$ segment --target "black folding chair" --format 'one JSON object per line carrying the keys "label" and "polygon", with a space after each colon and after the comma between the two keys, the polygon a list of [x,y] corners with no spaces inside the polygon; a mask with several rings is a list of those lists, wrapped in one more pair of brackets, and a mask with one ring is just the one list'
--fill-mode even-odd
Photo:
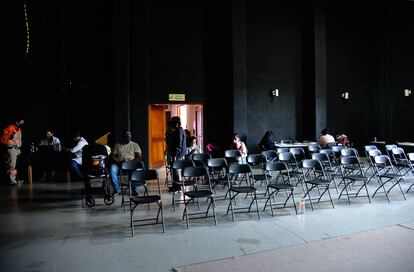
{"label": "black folding chair", "polygon": [[[239,212],[250,212],[254,202],[256,205],[256,210],[259,221],[260,219],[260,214],[257,199],[256,190],[257,190],[254,186],[254,180],[250,165],[246,164],[236,164],[232,163],[234,164],[229,165],[228,186],[229,187],[228,192],[230,198],[229,203],[227,210],[227,214],[231,211],[233,223],[234,221],[234,214],[236,210],[245,210]],[[246,194],[246,198],[250,194],[252,197],[252,199],[249,206],[244,207],[240,207],[234,208],[232,203],[238,204],[235,201],[238,194]],[[248,185],[249,186],[235,186],[233,181],[242,175],[244,180],[245,179]],[[229,177],[231,176],[233,180]]]}
{"label": "black folding chair", "polygon": [[[365,175],[362,169],[359,158],[355,156],[347,156],[341,158],[341,166],[342,182],[344,186],[338,197],[339,200],[345,190],[349,205],[350,203],[351,205],[350,196],[358,197],[359,194],[362,189],[366,190],[366,196],[371,204],[371,201],[367,187],[368,179]],[[356,193],[351,193],[348,191],[352,190],[351,184],[353,186],[359,186]],[[359,185],[355,185],[358,181]]]}
{"label": "black folding chair", "polygon": [[[406,198],[400,184],[404,177],[403,175],[397,174],[391,162],[390,158],[386,155],[382,155],[374,157],[376,175],[378,179],[380,185],[375,191],[372,197],[373,199],[378,190],[382,188],[387,199],[389,203],[390,200],[388,195],[393,188],[398,185],[398,186],[405,201]],[[385,189],[385,185],[391,181],[392,185],[388,190]]]}
{"label": "black folding chair", "polygon": [[194,166],[207,166],[207,162],[210,158],[211,160],[211,155],[206,153],[199,153],[197,154],[193,154],[191,159],[193,160]]}
{"label": "black folding chair", "polygon": [[[266,191],[268,194],[263,210],[264,212],[267,206],[269,206],[271,210],[272,216],[274,216],[274,212],[273,209],[276,208],[278,209],[285,208],[289,199],[292,198],[293,206],[297,215],[297,210],[293,192],[295,188],[291,183],[287,164],[283,162],[268,162],[265,168],[266,172],[267,184],[267,189]],[[284,203],[272,203],[272,199],[274,199],[281,190],[286,191],[286,198]]]}
{"label": "black folding chair", "polygon": [[[335,208],[329,189],[330,187],[331,181],[326,175],[323,168],[322,163],[318,160],[309,159],[302,161],[302,168],[305,186],[306,186],[306,191],[304,197],[305,200],[308,195],[308,199],[311,205],[312,211],[314,208],[312,200],[316,200],[311,197],[311,191],[315,188],[317,188],[319,193],[319,197],[317,202],[319,203],[325,193],[327,192],[331,203],[333,208]],[[319,191],[320,187],[325,187],[322,193]]]}
{"label": "black folding chair", "polygon": [[[131,173],[137,170],[143,171],[145,169],[144,164],[142,161],[138,161],[135,160],[131,161],[125,161],[121,164],[120,171],[121,194],[122,199],[121,202],[121,206],[123,209],[125,213],[126,210],[124,205],[128,203],[125,200],[125,195],[129,189],[129,188],[128,184],[131,177]],[[145,183],[142,184],[137,184],[137,186],[143,186],[145,191],[144,190],[144,195],[148,193],[148,190]]]}
{"label": "black folding chair", "polygon": [[[183,220],[186,219],[187,228],[189,228],[189,215],[197,215],[204,214],[203,218],[207,218],[209,211],[210,207],[212,207],[213,214],[215,225],[217,225],[215,210],[215,204],[214,195],[211,184],[207,167],[201,166],[193,167],[195,166],[190,166],[183,169],[183,176],[186,181],[192,180],[196,184],[200,179],[207,180],[208,185],[207,189],[200,190],[200,189],[192,191],[184,192],[184,195],[188,198],[185,202],[185,207],[183,213]],[[205,212],[200,212],[188,213],[189,203],[196,199],[198,200],[200,198],[209,198],[210,202]],[[202,217],[194,217],[191,219],[200,218]]]}
{"label": "black folding chair", "polygon": [[[193,161],[191,160],[178,160],[173,163],[172,167],[172,171],[174,171],[177,173],[175,179],[177,180],[173,180],[171,189],[172,195],[172,204],[174,212],[176,208],[175,205],[177,203],[185,203],[185,196],[184,192],[185,192],[187,186],[192,186],[195,191],[197,185],[192,179],[188,180],[184,179],[182,176],[182,171],[187,167],[194,166]],[[183,191],[183,200],[177,200],[176,202],[175,196],[177,192]]]}
{"label": "black folding chair", "polygon": [[266,151],[262,151],[261,154],[265,156],[267,162],[272,161],[278,160],[277,159],[277,155],[278,157],[276,150],[264,150]]}
{"label": "black folding chair", "polygon": [[[152,169],[148,169],[146,170],[138,171],[136,170],[132,172],[129,180],[130,216],[130,225],[132,233],[132,236],[134,236],[134,228],[137,226],[149,225],[158,224],[162,224],[163,233],[165,232],[165,228],[161,195],[160,183],[158,174],[156,170]],[[148,204],[148,206],[153,203],[156,203],[158,206],[158,211],[156,217],[148,218],[134,219],[134,211],[137,206],[141,204]],[[149,194],[142,196],[133,196],[131,186],[134,184],[138,185],[142,184],[146,184],[152,180],[156,180],[157,186],[156,194]],[[134,223],[139,222],[139,225]],[[155,221],[156,222],[150,222],[148,221]],[[161,221],[160,218],[160,214],[161,216]]]}

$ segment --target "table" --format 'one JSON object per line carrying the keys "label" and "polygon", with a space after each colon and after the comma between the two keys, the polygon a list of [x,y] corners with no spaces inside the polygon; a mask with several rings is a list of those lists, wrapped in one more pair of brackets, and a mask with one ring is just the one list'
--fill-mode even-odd
{"label": "table", "polygon": [[275,145],[278,148],[307,148],[309,145],[314,144],[319,144],[316,142],[311,142],[305,143],[297,142],[295,143],[289,144],[285,144],[279,143]]}

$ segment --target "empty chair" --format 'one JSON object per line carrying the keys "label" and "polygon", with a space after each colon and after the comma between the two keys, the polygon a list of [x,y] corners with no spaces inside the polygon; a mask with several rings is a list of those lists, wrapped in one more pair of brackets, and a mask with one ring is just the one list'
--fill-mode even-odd
{"label": "empty chair", "polygon": [[280,162],[284,162],[287,164],[290,177],[296,179],[295,188],[300,182],[303,190],[304,190],[302,182],[302,173],[300,170],[299,164],[296,160],[294,155],[290,152],[283,152],[278,155],[278,158]]}
{"label": "empty chair", "polygon": [[[256,193],[256,189],[254,186],[254,181],[253,176],[250,165],[246,164],[229,164],[228,187],[229,187],[228,192],[230,198],[229,203],[227,210],[227,215],[231,210],[232,219],[234,222],[234,213],[239,210],[242,212],[250,212],[251,208],[254,203],[256,204],[256,210],[259,221],[260,219],[260,214],[257,199]],[[240,194],[246,194],[246,196],[250,194],[252,198],[251,202],[248,206],[240,207],[233,207],[233,201],[236,205],[235,199]],[[231,175],[234,179],[239,176],[243,176],[246,181],[248,185],[246,186],[236,186],[230,178]]]}
{"label": "empty chair", "polygon": [[375,162],[374,158],[377,156],[383,155],[379,149],[372,149],[368,151],[368,157],[367,157],[369,165],[370,165],[366,172],[365,173],[367,174],[369,169],[373,170],[372,171],[372,173],[367,182],[368,184],[372,178],[376,177],[375,166]]}
{"label": "empty chair", "polygon": [[[144,168],[144,163],[141,161],[131,160],[133,161],[125,161],[121,164],[120,173],[121,193],[122,197],[121,202],[121,207],[123,207],[125,213],[125,203],[126,205],[125,197],[126,193],[129,188],[128,184],[132,173],[137,170],[139,170],[143,171],[145,167]],[[144,186],[144,190],[145,190],[144,194],[147,194],[148,192],[146,185],[146,183],[141,184],[137,183],[133,183],[135,184],[132,187],[132,194],[136,194],[136,186]]]}
{"label": "empty chair", "polygon": [[317,144],[312,144],[308,145],[308,149],[309,155],[310,157],[312,153],[319,153],[321,149],[321,147]]}
{"label": "empty chair", "polygon": [[333,151],[335,156],[334,157],[335,160],[337,165],[341,164],[340,163],[341,154],[341,150],[345,148],[343,146],[339,146],[337,145],[332,147],[332,151]]}
{"label": "empty chair", "polygon": [[[203,218],[206,218],[210,215],[208,215],[210,207],[212,207],[213,214],[215,225],[217,224],[216,216],[215,211],[215,205],[214,196],[211,184],[210,179],[208,175],[207,167],[201,166],[190,166],[183,169],[183,176],[186,181],[193,180],[193,183],[197,183],[197,181],[203,179],[205,183],[207,179],[208,189],[199,189],[197,190],[184,192],[184,195],[188,198],[185,201],[185,207],[183,213],[183,220],[185,217],[186,221],[187,228],[189,228],[189,219],[190,215],[197,215],[204,214]],[[206,198],[210,200],[209,204],[205,212],[199,212],[189,213],[188,211],[190,202],[193,202],[194,199],[198,199],[200,198]]]}
{"label": "empty chair", "polygon": [[404,176],[409,172],[411,171],[409,159],[408,160],[407,156],[402,148],[398,147],[392,149],[392,154],[394,165],[397,169],[396,172],[397,174],[400,173]]}
{"label": "empty chair", "polygon": [[194,163],[195,166],[207,166],[207,163],[208,159],[211,159],[211,155],[206,153],[197,153],[192,155],[192,159]]}
{"label": "empty chair", "polygon": [[387,154],[392,161],[393,159],[392,153],[392,149],[397,148],[398,147],[394,144],[387,144],[386,146],[385,144],[385,149]]}
{"label": "empty chair", "polygon": [[263,183],[266,182],[265,165],[266,167],[266,158],[261,154],[249,154],[247,158],[247,163],[251,166],[252,170],[257,170],[254,172],[260,172],[258,173],[253,173],[253,177],[255,182],[260,181]]}
{"label": "empty chair", "polygon": [[[163,233],[165,230],[162,201],[161,194],[160,183],[157,171],[153,169],[148,169],[139,171],[136,170],[132,172],[129,180],[130,216],[130,224],[132,235],[134,235],[134,227],[139,226],[154,224],[162,224]],[[146,204],[150,205],[152,203],[156,203],[158,206],[158,211],[155,217],[150,218],[146,218],[134,219],[134,211],[138,205],[142,204]],[[152,180],[156,180],[157,189],[153,195],[153,193],[142,196],[133,196],[131,186],[135,185],[146,184]]]}
{"label": "empty chair", "polygon": [[[341,157],[349,156],[353,156],[357,157],[360,161],[360,166],[363,168],[365,168],[365,164],[360,160],[360,157],[358,152],[357,149],[353,148],[345,148],[341,149]],[[353,166],[348,166],[351,167]]]}
{"label": "empty chair", "polygon": [[277,154],[276,150],[264,150],[266,151],[262,151],[261,154],[265,156],[267,162],[268,161],[276,161],[277,159]]}
{"label": "empty chair", "polygon": [[332,147],[337,145],[337,143],[335,142],[328,142],[325,147],[325,149],[332,149]]}
{"label": "empty chair", "polygon": [[242,156],[241,152],[238,150],[225,150],[225,159],[226,159],[228,164],[235,163],[237,163],[241,160]]}
{"label": "empty chair", "polygon": [[[181,176],[183,175],[178,175],[178,179],[177,180],[173,180],[171,189],[172,195],[172,205],[175,212],[175,205],[176,201],[175,198],[175,194],[176,192],[181,190],[183,193],[186,189],[186,187],[191,186],[195,189],[196,185],[197,184],[192,181],[194,180],[186,180]],[[191,160],[178,160],[174,162],[172,166],[172,171],[182,172],[186,167],[194,166],[193,161]],[[184,196],[184,203],[185,201],[185,194]],[[182,204],[181,200],[176,202],[181,202]]]}
{"label": "empty chair", "polygon": [[365,145],[364,148],[367,159],[369,157],[368,153],[370,149],[371,150],[378,149],[377,146],[373,145]]}
{"label": "empty chair", "polygon": [[[290,181],[290,177],[287,164],[283,162],[268,162],[265,167],[266,173],[267,185],[267,189],[266,191],[268,194],[263,210],[264,212],[267,206],[269,206],[271,210],[272,216],[274,216],[273,208],[285,208],[287,203],[290,198],[292,199],[293,206],[297,215],[297,211],[293,193],[295,188]],[[276,197],[281,190],[286,191],[286,197],[284,203],[272,203],[272,199]],[[287,175],[283,174],[287,172]]]}
{"label": "empty chair", "polygon": [[[312,210],[314,210],[313,201],[317,198],[312,198],[311,192],[314,188],[318,189],[319,196],[317,202],[319,203],[325,193],[327,192],[333,209],[335,207],[329,190],[331,181],[326,175],[323,168],[322,163],[318,160],[308,159],[303,161],[302,162],[302,168],[305,186],[306,186],[306,191],[304,197],[305,200],[308,195],[308,199],[311,205]],[[322,186],[324,189],[321,194],[320,189]]]}
{"label": "empty chair", "polygon": [[[361,190],[365,188],[366,194],[365,195],[368,199],[371,204],[371,202],[367,186],[368,178],[365,176],[361,166],[359,158],[355,156],[347,156],[341,158],[341,168],[342,182],[344,186],[338,197],[339,200],[345,190],[349,205],[350,203],[351,205],[350,196],[358,197]],[[351,184],[353,187],[357,186],[357,193],[349,193],[352,189]]]}
{"label": "empty chair", "polygon": [[[396,174],[396,172],[391,162],[390,158],[386,155],[379,155],[374,158],[374,162],[375,170],[378,181],[380,185],[375,191],[372,197],[373,199],[378,190],[382,188],[387,199],[389,203],[390,200],[388,195],[393,188],[398,185],[399,188],[404,199],[406,198],[399,182],[403,180],[403,175]],[[393,184],[386,191],[385,185],[390,182]]]}
{"label": "empty chair", "polygon": [[[414,175],[414,153],[407,153],[407,155],[409,162],[410,168],[413,175]],[[414,183],[412,183],[409,187],[406,192],[408,193],[411,188],[413,187]]]}
{"label": "empty chair", "polygon": [[335,180],[335,176],[337,173],[337,172],[332,166],[331,161],[329,157],[326,153],[321,153],[323,152],[319,153],[313,153],[312,155],[312,159],[320,161],[322,165],[326,176],[334,183],[336,191],[338,194],[338,190],[337,185]]}
{"label": "empty chair", "polygon": [[209,173],[210,182],[212,185],[212,189],[215,191],[216,186],[219,185],[227,186],[228,180],[228,168],[227,161],[223,158],[212,158],[214,159],[209,159],[207,162]]}
{"label": "empty chair", "polygon": [[305,159],[306,159],[306,154],[303,148],[290,148],[289,151],[291,153],[294,155],[295,159],[299,166],[300,166],[300,162]]}

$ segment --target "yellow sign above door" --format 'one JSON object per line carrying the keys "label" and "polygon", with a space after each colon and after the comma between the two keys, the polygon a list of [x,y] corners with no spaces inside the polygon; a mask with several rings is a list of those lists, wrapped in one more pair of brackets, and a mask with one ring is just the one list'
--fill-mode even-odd
{"label": "yellow sign above door", "polygon": [[169,94],[169,101],[185,101],[185,94]]}

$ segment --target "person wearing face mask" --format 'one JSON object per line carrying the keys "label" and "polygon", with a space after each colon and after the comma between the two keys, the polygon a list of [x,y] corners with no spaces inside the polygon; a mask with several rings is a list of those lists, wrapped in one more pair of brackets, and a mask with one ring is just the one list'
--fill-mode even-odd
{"label": "person wearing face mask", "polygon": [[15,123],[11,124],[3,130],[3,134],[0,139],[1,142],[5,150],[3,157],[4,162],[7,167],[7,174],[10,179],[10,184],[13,185],[17,184],[17,170],[16,165],[18,157],[21,153],[20,149],[22,145],[22,135],[21,128],[24,124],[24,120],[15,120]]}
{"label": "person wearing face mask", "polygon": [[[116,194],[120,194],[120,189],[117,176],[119,172],[122,162],[127,161],[138,160],[142,160],[142,154],[140,146],[135,142],[131,141],[131,132],[128,130],[124,130],[122,134],[122,142],[115,144],[112,150],[111,156],[112,162],[110,169],[110,175]],[[135,192],[135,188],[132,188],[132,191]]]}

